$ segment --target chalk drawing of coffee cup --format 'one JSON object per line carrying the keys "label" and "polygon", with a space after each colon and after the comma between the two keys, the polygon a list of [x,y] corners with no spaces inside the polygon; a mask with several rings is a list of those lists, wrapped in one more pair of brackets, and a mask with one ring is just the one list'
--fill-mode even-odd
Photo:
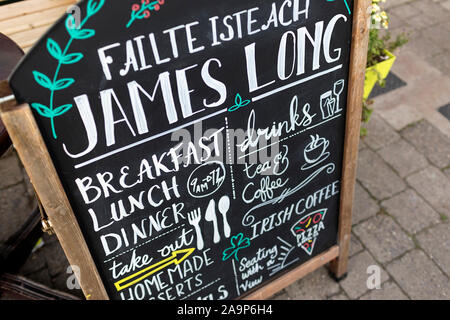
{"label": "chalk drawing of coffee cup", "polygon": [[306,162],[301,168],[302,170],[306,170],[311,168],[319,164],[325,160],[330,156],[330,152],[327,151],[329,144],[330,144],[328,140],[319,136],[317,133],[315,136],[311,134],[311,141],[304,150],[304,158]]}
{"label": "chalk drawing of coffee cup", "polygon": [[336,106],[336,100],[333,96],[332,91],[330,90],[321,95],[320,100],[320,106],[322,114],[322,118],[325,119],[332,117],[334,115]]}

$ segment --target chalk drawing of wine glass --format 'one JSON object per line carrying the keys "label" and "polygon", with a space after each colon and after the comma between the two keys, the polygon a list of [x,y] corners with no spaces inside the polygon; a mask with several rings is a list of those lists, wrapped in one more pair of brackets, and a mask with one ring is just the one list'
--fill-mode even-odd
{"label": "chalk drawing of wine glass", "polygon": [[330,152],[327,151],[329,144],[330,144],[328,140],[316,134],[315,136],[311,134],[311,141],[304,150],[304,158],[306,162],[300,169],[304,171],[316,166],[326,160],[330,156]]}
{"label": "chalk drawing of wine glass", "polygon": [[343,110],[340,107],[340,96],[342,93],[344,89],[344,86],[345,82],[342,78],[341,80],[339,80],[334,83],[333,92],[336,97],[336,108],[335,112],[337,113]]}
{"label": "chalk drawing of wine glass", "polygon": [[320,100],[320,106],[322,114],[322,118],[325,119],[332,117],[335,111],[336,100],[335,99],[332,95],[332,91],[330,90],[321,95]]}

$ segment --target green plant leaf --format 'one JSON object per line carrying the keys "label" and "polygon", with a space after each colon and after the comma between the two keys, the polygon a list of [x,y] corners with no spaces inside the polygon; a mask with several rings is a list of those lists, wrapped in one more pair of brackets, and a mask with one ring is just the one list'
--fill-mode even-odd
{"label": "green plant leaf", "polygon": [[61,59],[61,63],[64,64],[72,64],[78,62],[84,57],[82,53],[73,53],[65,56]]}
{"label": "green plant leaf", "polygon": [[31,106],[42,116],[49,118],[53,118],[53,114],[51,109],[46,106],[39,103],[31,103]]}
{"label": "green plant leaf", "polygon": [[56,90],[61,90],[66,88],[73,84],[76,81],[72,78],[63,78],[65,79],[60,79],[55,82],[53,89]]}
{"label": "green plant leaf", "polygon": [[62,51],[58,43],[52,39],[48,37],[47,42],[47,49],[51,56],[57,60],[60,60],[62,56]]}
{"label": "green plant leaf", "polygon": [[35,81],[41,86],[51,90],[53,89],[53,84],[51,80],[44,74],[38,71],[34,70],[35,71],[32,71]]}
{"label": "green plant leaf", "polygon": [[60,106],[54,109],[52,113],[53,113],[54,116],[59,116],[65,113],[71,109],[73,105],[71,104],[66,104],[61,106]]}
{"label": "green plant leaf", "polygon": [[93,0],[89,0],[87,7],[87,15],[90,16],[94,15],[95,14],[101,9],[104,4],[104,0],[95,1]]}
{"label": "green plant leaf", "polygon": [[72,38],[80,40],[84,39],[87,39],[95,35],[95,30],[91,29],[69,29],[68,31]]}

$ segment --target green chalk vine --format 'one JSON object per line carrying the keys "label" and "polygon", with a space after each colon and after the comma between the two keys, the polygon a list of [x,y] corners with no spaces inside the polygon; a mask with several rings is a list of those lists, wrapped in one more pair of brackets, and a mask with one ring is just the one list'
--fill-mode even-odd
{"label": "green chalk vine", "polygon": [[52,57],[58,61],[57,67],[52,79],[46,75],[33,69],[32,73],[35,81],[41,86],[50,91],[50,96],[49,107],[40,103],[31,103],[31,106],[42,116],[50,119],[51,123],[53,138],[57,139],[54,121],[55,117],[61,116],[72,108],[73,104],[66,104],[55,107],[54,102],[55,92],[68,88],[76,81],[72,78],[58,78],[62,66],[77,63],[84,58],[83,53],[68,53],[70,47],[74,40],[82,40],[90,38],[95,35],[95,30],[83,28],[87,21],[98,12],[104,4],[105,0],[88,0],[86,17],[77,25],[75,17],[71,14],[65,19],[65,26],[70,38],[63,50],[53,38],[48,38],[46,44],[47,50]]}
{"label": "green chalk vine", "polygon": [[150,0],[141,0],[141,4],[133,4],[131,8],[132,9],[130,19],[125,27],[128,28],[133,24],[135,20],[147,19],[150,18],[151,13],[149,12],[154,11],[159,11],[162,5],[164,5],[165,1],[166,0],[158,0],[150,2]]}

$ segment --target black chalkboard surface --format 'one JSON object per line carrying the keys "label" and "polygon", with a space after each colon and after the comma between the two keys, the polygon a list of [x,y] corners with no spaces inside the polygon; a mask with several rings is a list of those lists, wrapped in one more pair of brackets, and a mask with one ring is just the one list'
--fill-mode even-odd
{"label": "black chalkboard surface", "polygon": [[304,0],[244,1],[178,0],[138,1],[91,0],[82,2],[50,29],[24,59],[9,80],[18,101],[29,103],[106,289],[111,299],[235,299],[336,245],[348,82],[353,0]]}

